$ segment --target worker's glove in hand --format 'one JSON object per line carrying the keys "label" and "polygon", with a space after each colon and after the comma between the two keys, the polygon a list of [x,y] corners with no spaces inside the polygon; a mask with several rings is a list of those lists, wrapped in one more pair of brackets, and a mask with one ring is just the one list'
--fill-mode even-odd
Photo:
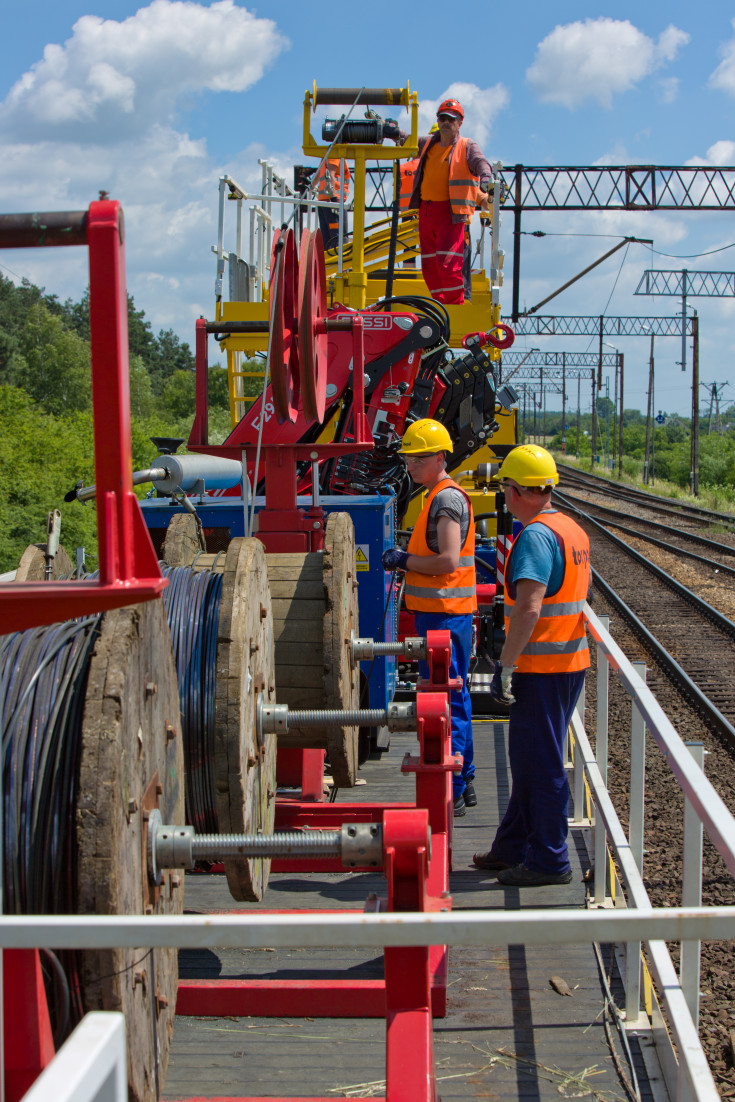
{"label": "worker's glove in hand", "polygon": [[490,694],[491,698],[504,705],[509,706],[515,702],[515,698],[511,692],[510,687],[513,671],[513,667],[503,667],[499,661],[495,665],[495,669],[490,688]]}
{"label": "worker's glove in hand", "polygon": [[382,563],[385,569],[390,571],[401,570],[405,571],[407,568],[408,553],[402,549],[396,548],[390,548],[383,553],[382,559]]}

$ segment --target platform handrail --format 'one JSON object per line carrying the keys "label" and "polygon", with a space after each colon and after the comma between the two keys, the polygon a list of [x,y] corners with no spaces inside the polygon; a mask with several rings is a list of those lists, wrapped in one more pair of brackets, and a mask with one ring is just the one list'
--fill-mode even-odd
{"label": "platform handrail", "polygon": [[128,1102],[125,1026],[124,1015],[118,1012],[108,1011],[87,1014],[24,1096],[24,1102]]}

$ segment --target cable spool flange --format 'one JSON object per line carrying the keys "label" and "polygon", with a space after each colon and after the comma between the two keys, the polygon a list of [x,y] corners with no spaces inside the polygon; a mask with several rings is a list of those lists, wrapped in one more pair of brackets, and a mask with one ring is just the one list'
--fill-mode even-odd
{"label": "cable spool flange", "polygon": [[[170,871],[159,890],[149,884],[145,848],[145,820],[154,807],[170,821],[181,821],[184,813],[183,758],[177,682],[165,612],[160,599],[106,613],[90,664],[83,718],[79,787],[76,816],[78,911],[83,914],[180,914],[183,909],[183,875]],[[174,1022],[178,977],[177,952],[173,949],[84,951],[80,963],[85,1010],[121,1010],[126,1017],[130,1096],[138,1102],[151,1102],[161,1096]]]}
{"label": "cable spool flange", "polygon": [[[30,544],[21,556],[14,581],[19,582],[43,581],[46,577],[46,568],[45,545],[41,544]],[[74,565],[63,546],[59,546],[53,561],[52,576],[53,580],[71,577],[74,572]]]}
{"label": "cable spool flange", "polygon": [[[271,833],[275,825],[276,736],[268,736],[258,744],[255,720],[258,696],[270,704],[275,696],[275,665],[272,615],[265,551],[259,539],[232,539],[225,554],[201,554],[193,516],[180,514],[173,518],[163,551],[192,574],[192,585],[197,585],[193,575],[215,572],[221,579],[216,636],[216,655],[210,671],[203,662],[201,692],[208,700],[200,702],[205,712],[211,704],[212,750],[202,732],[196,731],[194,741],[189,734],[189,759],[196,767],[196,805],[215,817],[207,829],[223,833]],[[237,901],[257,901],[263,898],[270,871],[270,859],[229,857],[224,862],[230,892]],[[191,633],[195,629],[185,605],[169,613],[170,631]],[[180,688],[185,700],[188,692],[187,669],[179,669]],[[193,781],[193,769],[187,777],[187,793]]]}
{"label": "cable spool flange", "polygon": [[[275,554],[267,555],[268,574],[272,599],[275,646],[277,701],[296,709],[356,709],[359,702],[359,670],[353,669],[350,657],[351,631],[358,629],[357,584],[355,574],[354,526],[346,513],[332,513],[327,519],[323,552]],[[296,728],[277,739],[280,747],[324,749],[328,752],[334,783],[341,788],[354,786],[357,776],[358,728],[330,725],[320,730]]]}

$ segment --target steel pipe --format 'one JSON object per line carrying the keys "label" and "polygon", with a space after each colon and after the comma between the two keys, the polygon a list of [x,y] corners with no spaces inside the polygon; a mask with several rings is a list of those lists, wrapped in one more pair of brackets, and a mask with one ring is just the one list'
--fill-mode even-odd
{"label": "steel pipe", "polygon": [[0,248],[18,248],[56,246],[87,245],[88,210],[69,212],[32,213],[0,214]]}

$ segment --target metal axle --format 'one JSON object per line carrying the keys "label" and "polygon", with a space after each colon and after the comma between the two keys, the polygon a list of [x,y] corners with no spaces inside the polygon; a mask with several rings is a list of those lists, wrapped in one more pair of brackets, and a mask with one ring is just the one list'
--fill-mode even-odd
{"label": "metal axle", "polygon": [[369,660],[379,656],[402,656],[411,659],[427,659],[427,649],[426,638],[416,637],[407,638],[403,641],[386,642],[376,641],[370,638],[358,638],[352,631],[350,639],[350,655],[353,668],[362,660]]}
{"label": "metal axle", "polygon": [[192,868],[198,860],[215,861],[228,857],[272,858],[277,857],[302,858],[340,858],[345,867],[364,867],[381,868],[383,864],[383,827],[376,823],[345,824],[338,830],[312,830],[276,833],[271,835],[251,834],[196,834],[193,826],[163,824],[159,810],[153,809],[148,820],[148,853],[149,875],[155,884],[162,883],[164,868]]}
{"label": "metal axle", "polygon": [[417,731],[417,711],[415,703],[392,703],[385,709],[335,709],[291,710],[288,705],[265,704],[259,694],[256,709],[256,733],[259,745],[263,744],[264,736],[268,734],[287,734],[291,728],[323,727],[328,725],[353,726],[385,726],[391,731]]}

